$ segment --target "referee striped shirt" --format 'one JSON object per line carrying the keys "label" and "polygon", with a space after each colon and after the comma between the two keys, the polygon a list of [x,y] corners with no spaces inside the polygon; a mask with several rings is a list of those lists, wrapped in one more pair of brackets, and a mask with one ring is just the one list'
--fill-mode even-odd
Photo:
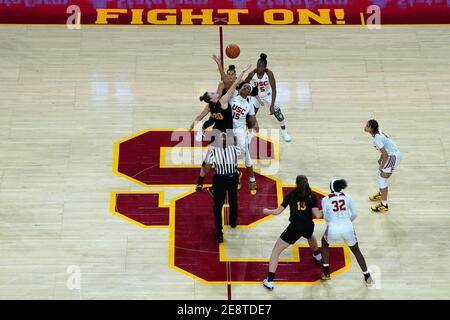
{"label": "referee striped shirt", "polygon": [[232,145],[233,146],[228,146],[224,148],[222,147],[210,147],[207,153],[205,161],[206,164],[210,164],[215,166],[216,173],[220,175],[226,175],[233,174],[237,172],[237,166],[238,158],[241,153],[239,147]]}

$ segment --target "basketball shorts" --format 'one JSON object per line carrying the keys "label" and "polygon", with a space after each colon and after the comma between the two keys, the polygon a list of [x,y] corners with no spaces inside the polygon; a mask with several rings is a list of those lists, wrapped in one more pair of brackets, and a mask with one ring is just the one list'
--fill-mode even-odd
{"label": "basketball shorts", "polygon": [[286,242],[292,245],[293,244],[302,237],[308,239],[312,237],[314,230],[314,222],[309,223],[311,224],[307,223],[306,224],[301,226],[297,226],[292,223],[290,223],[280,236],[281,239]]}
{"label": "basketball shorts", "polygon": [[325,232],[324,235],[325,240],[330,244],[336,243],[337,242],[344,241],[347,245],[351,247],[357,244],[357,238],[352,223],[329,223]]}
{"label": "basketball shorts", "polygon": [[399,154],[395,154],[397,155],[389,155],[386,163],[382,170],[382,172],[388,173],[392,173],[396,167],[400,164],[401,160],[401,155]]}

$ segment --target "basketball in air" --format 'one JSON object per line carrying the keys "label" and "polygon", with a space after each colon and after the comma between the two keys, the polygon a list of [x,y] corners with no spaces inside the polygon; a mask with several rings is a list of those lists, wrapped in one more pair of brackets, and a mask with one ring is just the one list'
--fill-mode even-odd
{"label": "basketball in air", "polygon": [[226,54],[230,59],[234,59],[238,57],[240,53],[240,49],[238,45],[234,44],[229,44],[226,48]]}

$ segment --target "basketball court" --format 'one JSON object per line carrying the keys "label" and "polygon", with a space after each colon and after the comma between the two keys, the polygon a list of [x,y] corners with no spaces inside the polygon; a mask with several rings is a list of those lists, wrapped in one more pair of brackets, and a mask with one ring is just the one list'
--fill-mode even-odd
{"label": "basketball court", "polygon": [[[225,59],[225,66],[235,63],[238,73],[250,62],[254,67],[261,52],[268,54],[268,66],[276,76],[279,101],[293,142],[287,143],[278,134],[278,123],[265,107],[257,115],[262,145],[269,145],[272,170],[269,175],[264,158],[255,163],[260,192],[253,198],[248,193],[247,179],[240,191],[240,224],[235,230],[225,226],[225,243],[215,243],[211,196],[205,191],[194,192],[200,163],[170,163],[177,148],[201,151],[201,145],[171,143],[174,131],[192,138],[187,128],[205,105],[197,99],[204,91],[215,91],[220,76],[211,55],[220,51],[219,26],[179,26],[83,25],[80,30],[68,30],[65,25],[23,25],[0,26],[0,299],[163,299],[167,300],[250,299],[450,299],[449,247],[450,169],[450,28],[445,25],[384,25],[377,31],[358,26],[223,26],[223,44],[238,43],[242,52],[236,60]],[[288,223],[288,210],[278,217],[264,218],[263,207],[277,207],[299,173],[306,175],[317,194],[327,194],[331,178],[345,178],[360,214],[354,223],[359,243],[377,285],[370,289],[365,287],[358,264],[345,245],[336,245],[331,254],[336,266],[330,282],[319,281],[321,267],[313,264],[305,238],[283,253],[275,290],[267,291],[260,283],[267,276],[268,262],[274,243]],[[389,181],[389,214],[371,213],[368,196],[379,190],[375,174],[379,154],[372,146],[372,137],[363,131],[368,119],[377,119],[383,131],[395,140],[403,155],[402,163]],[[318,220],[313,234],[320,240],[325,229],[325,222]],[[205,182],[210,184],[211,172]]]}

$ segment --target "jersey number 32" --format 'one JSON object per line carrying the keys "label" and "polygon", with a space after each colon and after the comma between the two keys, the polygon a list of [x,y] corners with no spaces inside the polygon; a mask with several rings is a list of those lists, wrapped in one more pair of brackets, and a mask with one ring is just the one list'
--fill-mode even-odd
{"label": "jersey number 32", "polygon": [[341,211],[345,211],[346,209],[345,204],[345,200],[334,200],[336,201],[332,201],[333,207],[333,211],[336,212]]}

